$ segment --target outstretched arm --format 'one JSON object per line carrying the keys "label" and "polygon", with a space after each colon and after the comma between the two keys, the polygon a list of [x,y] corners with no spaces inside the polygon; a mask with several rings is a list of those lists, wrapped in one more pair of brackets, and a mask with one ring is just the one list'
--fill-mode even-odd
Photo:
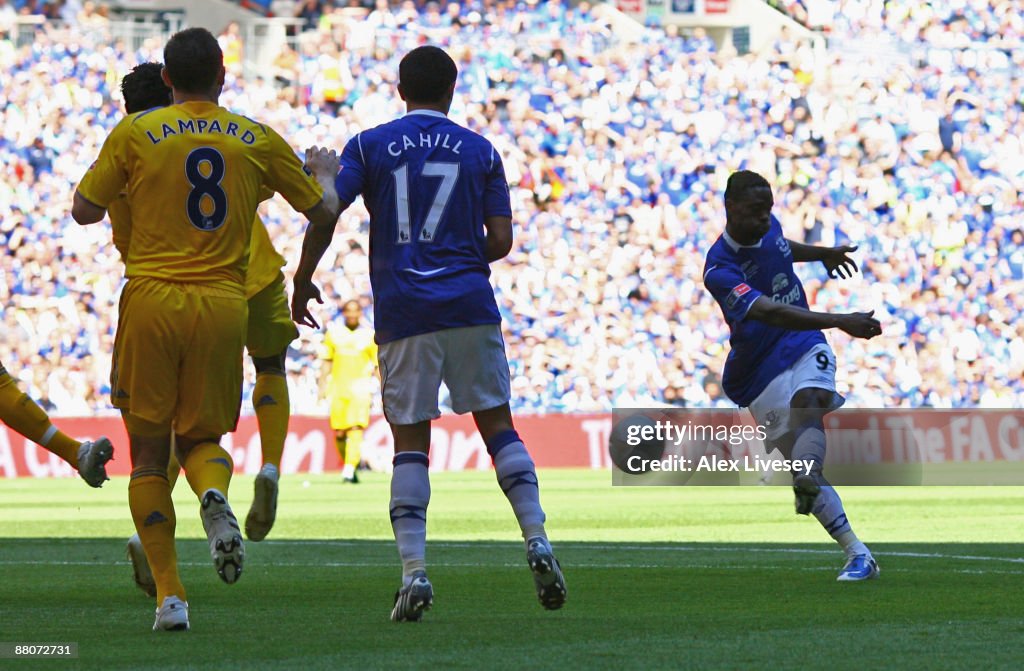
{"label": "outstretched arm", "polygon": [[799,307],[776,302],[764,296],[759,296],[753,303],[745,317],[775,327],[798,331],[837,328],[856,338],[868,339],[881,334],[882,329],[879,321],[873,317],[873,311],[835,314],[816,312]]}
{"label": "outstretched arm", "polygon": [[794,262],[808,262],[819,261],[824,264],[830,277],[849,278],[858,270],[857,263],[848,255],[857,249],[857,245],[844,245],[832,247],[813,246],[787,239],[792,251]]}
{"label": "outstretched arm", "polygon": [[305,232],[300,259],[293,282],[292,317],[295,322],[316,328],[320,327],[309,311],[308,304],[311,299],[323,304],[319,289],[312,283],[312,276],[319,262],[330,245],[341,209],[334,182],[338,169],[338,156],[336,151],[313,147],[306,151],[306,165],[325,192],[322,200],[313,208],[304,212],[310,222]]}

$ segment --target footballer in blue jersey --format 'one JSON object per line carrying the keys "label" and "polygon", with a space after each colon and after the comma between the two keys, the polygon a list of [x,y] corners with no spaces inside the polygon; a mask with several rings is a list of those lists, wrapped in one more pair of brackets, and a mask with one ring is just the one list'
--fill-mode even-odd
{"label": "footballer in blue jersey", "polygon": [[[339,158],[333,150],[310,148],[306,164],[327,193],[337,193],[342,211],[361,195],[370,214],[370,266],[384,414],[393,430],[395,453],[391,487],[390,517],[403,566],[403,580],[390,615],[393,621],[419,620],[432,603],[433,591],[425,569],[426,512],[430,497],[428,462],[431,421],[439,416],[438,391],[444,381],[456,413],[471,412],[493,462],[498,482],[510,503],[521,528],[539,601],[548,610],[560,609],[566,598],[566,582],[546,535],[534,463],[514,427],[510,407],[510,382],[495,297],[489,282],[489,264],[506,256],[512,247],[512,210],[502,160],[488,140],[446,118],[454,96],[457,71],[454,61],[440,48],[425,45],[408,53],[400,62],[398,92],[408,107],[406,116],[351,137]],[[294,283],[293,318],[300,323],[319,328],[307,305],[321,296],[311,277],[331,240],[336,223],[330,227],[308,226]]]}
{"label": "footballer in blue jersey", "polygon": [[375,225],[370,227],[370,268],[374,299],[375,331],[378,344],[443,329],[501,323],[490,281],[485,230],[487,217],[512,218],[508,186],[501,158],[487,139],[449,120],[444,113],[431,109],[414,109],[401,118],[356,135],[347,144],[341,156],[341,170],[335,182],[341,203],[350,203],[361,195]]}
{"label": "footballer in blue jersey", "polygon": [[847,554],[847,562],[837,579],[847,582],[877,577],[879,569],[868,548],[853,533],[839,497],[822,473],[826,450],[823,417],[844,402],[835,389],[835,357],[821,330],[836,327],[857,338],[870,338],[881,334],[881,324],[869,313],[830,314],[811,311],[802,285],[794,272],[793,262],[821,261],[832,277],[847,278],[858,269],[850,255],[855,246],[818,247],[787,240],[771,212],[774,202],[770,186],[762,176],[750,171],[739,171],[729,178],[725,194],[726,229],[707,253],[703,283],[720,306],[731,330],[730,347],[722,384],[727,395],[740,406],[748,407],[756,422],[766,430],[769,451],[779,449],[788,459],[814,462],[810,472],[793,474],[797,513],[814,515]]}
{"label": "footballer in blue jersey", "polygon": [[705,285],[719,303],[731,329],[730,350],[723,376],[723,389],[730,399],[746,408],[779,375],[789,368],[809,350],[817,345],[827,343],[821,330],[798,331],[777,327],[756,319],[746,319],[756,299],[763,296],[776,303],[809,309],[805,292],[794,271],[792,246],[784,236],[778,220],[772,215],[768,232],[754,245],[744,246],[731,237],[727,231],[713,244],[707,255],[704,274]]}

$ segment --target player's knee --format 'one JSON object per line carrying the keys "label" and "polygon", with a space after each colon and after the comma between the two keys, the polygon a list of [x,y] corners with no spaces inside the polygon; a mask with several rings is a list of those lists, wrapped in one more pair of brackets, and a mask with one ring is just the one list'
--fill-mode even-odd
{"label": "player's knee", "polygon": [[207,436],[195,437],[176,434],[174,442],[174,453],[180,464],[184,464],[191,451],[198,445],[204,443],[210,443],[219,444],[221,436]]}
{"label": "player's knee", "polygon": [[285,371],[286,351],[280,353],[269,357],[253,357],[252,359],[258,376],[265,373],[268,374],[285,375]]}
{"label": "player's knee", "polygon": [[808,415],[815,415],[822,416],[832,407],[832,403],[834,392],[826,389],[818,388],[805,388],[799,390],[792,396],[790,406],[793,410],[798,410]]}
{"label": "player's knee", "polygon": [[481,411],[473,412],[473,417],[478,430],[485,441],[495,435],[509,431],[514,431],[514,425],[509,404],[507,403],[496,407]]}

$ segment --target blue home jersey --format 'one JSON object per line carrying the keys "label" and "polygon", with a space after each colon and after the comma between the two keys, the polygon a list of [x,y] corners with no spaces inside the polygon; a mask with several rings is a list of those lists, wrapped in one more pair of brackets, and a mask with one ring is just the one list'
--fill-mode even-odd
{"label": "blue home jersey", "polygon": [[748,406],[772,380],[791,366],[806,352],[816,345],[827,341],[820,330],[796,331],[770,326],[745,317],[757,298],[763,295],[771,300],[808,309],[808,303],[803,287],[794,272],[792,252],[777,219],[772,215],[769,232],[755,246],[741,246],[725,234],[718,238],[707,253],[704,274],[704,284],[718,303],[731,330],[730,349],[723,377],[723,391],[739,406]]}
{"label": "blue home jersey", "polygon": [[399,119],[362,132],[346,143],[335,188],[344,207],[362,195],[370,215],[370,266],[374,305],[374,327],[378,344],[424,333],[451,328],[500,323],[485,254],[485,216],[512,216],[510,198],[502,161],[490,142],[437,112],[417,110]]}

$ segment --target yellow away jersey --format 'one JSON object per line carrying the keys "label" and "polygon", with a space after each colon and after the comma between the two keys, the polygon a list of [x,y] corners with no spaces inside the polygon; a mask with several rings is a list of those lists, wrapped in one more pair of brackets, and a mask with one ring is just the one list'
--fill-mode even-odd
{"label": "yellow away jersey", "polygon": [[124,191],[127,195],[131,226],[131,241],[125,276],[143,276],[179,282],[220,283],[243,290],[256,207],[267,189],[281,193],[293,208],[303,212],[318,204],[323,191],[302,168],[301,161],[289,145],[272,129],[210,102],[187,102],[129,115],[116,126],[105,142],[99,156],[77,189],[83,198],[106,209]]}
{"label": "yellow away jersey", "polygon": [[324,342],[323,359],[331,361],[329,392],[331,397],[348,394],[361,382],[371,377],[376,366],[377,354],[377,346],[374,341],[374,334],[371,329],[362,327],[352,330],[341,324],[336,327],[328,329]]}
{"label": "yellow away jersey", "polygon": [[131,213],[129,204],[126,196],[121,194],[107,205],[108,215],[111,222],[112,230],[113,244],[121,256],[122,262],[127,263],[131,231]]}
{"label": "yellow away jersey", "polygon": [[245,290],[247,298],[251,298],[276,280],[282,268],[286,262],[283,256],[277,252],[262,221],[257,217],[252,230],[248,269],[246,275]]}
{"label": "yellow away jersey", "polygon": [[[274,248],[267,231],[260,218],[256,217],[253,225],[250,244],[249,261],[246,277],[245,288],[246,299],[251,298],[277,279],[281,267],[286,264],[286,260]],[[108,205],[108,215],[112,224],[113,244],[120,254],[123,262],[127,262],[131,231],[131,214],[126,196],[121,195]],[[265,199],[273,196],[273,191],[265,190],[262,195]]]}

